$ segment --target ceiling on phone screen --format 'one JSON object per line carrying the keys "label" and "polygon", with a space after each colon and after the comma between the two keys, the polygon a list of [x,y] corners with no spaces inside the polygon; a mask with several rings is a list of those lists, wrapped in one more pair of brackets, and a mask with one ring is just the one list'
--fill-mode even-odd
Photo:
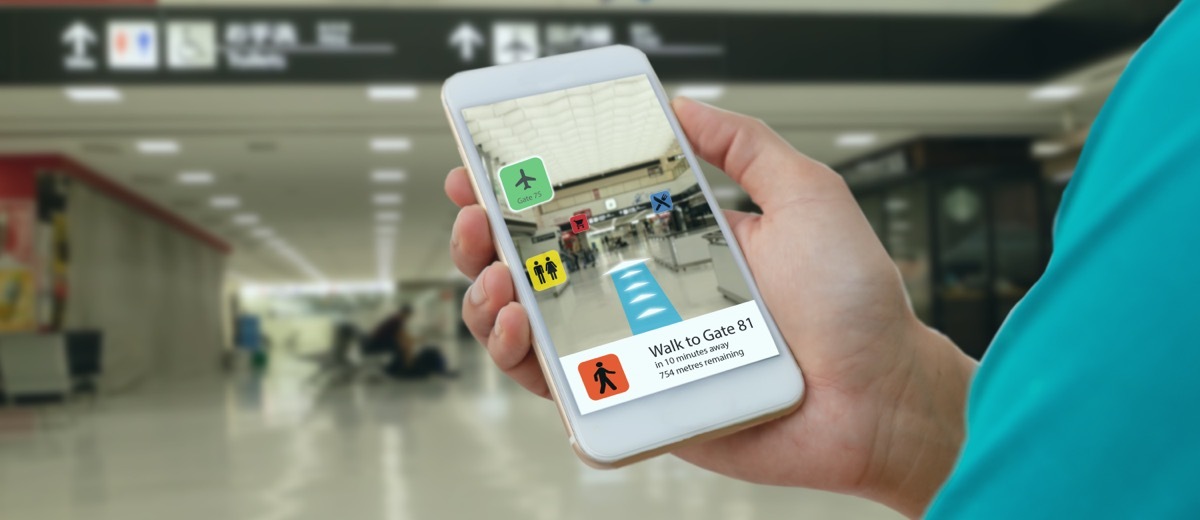
{"label": "ceiling on phone screen", "polygon": [[485,153],[504,165],[536,154],[543,158],[554,182],[559,184],[649,161],[667,154],[676,145],[674,135],[647,78],[643,76],[635,76],[468,109],[464,111],[472,136]]}

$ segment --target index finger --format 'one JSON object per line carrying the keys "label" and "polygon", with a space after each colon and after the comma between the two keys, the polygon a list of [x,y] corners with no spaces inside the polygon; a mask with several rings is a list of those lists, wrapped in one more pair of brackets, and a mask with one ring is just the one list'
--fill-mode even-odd
{"label": "index finger", "polygon": [[451,170],[448,174],[445,183],[445,191],[448,196],[457,206],[462,207],[468,206],[476,203],[475,193],[468,176],[469,174],[464,167],[460,166]]}
{"label": "index finger", "polygon": [[794,202],[798,198],[813,192],[813,181],[817,179],[831,179],[838,176],[820,164],[800,154],[786,141],[761,121],[744,115],[719,109],[687,98],[678,98],[671,104],[681,126],[698,155],[727,174],[747,191],[752,200],[768,213]]}

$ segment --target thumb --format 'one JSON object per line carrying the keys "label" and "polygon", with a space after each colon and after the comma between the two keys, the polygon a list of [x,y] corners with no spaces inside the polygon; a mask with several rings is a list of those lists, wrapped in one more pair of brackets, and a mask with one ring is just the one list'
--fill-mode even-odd
{"label": "thumb", "polygon": [[744,188],[754,202],[767,212],[788,202],[803,194],[806,181],[814,177],[832,173],[825,166],[802,155],[760,120],[717,108],[680,96],[671,103],[683,130],[699,157],[719,168]]}

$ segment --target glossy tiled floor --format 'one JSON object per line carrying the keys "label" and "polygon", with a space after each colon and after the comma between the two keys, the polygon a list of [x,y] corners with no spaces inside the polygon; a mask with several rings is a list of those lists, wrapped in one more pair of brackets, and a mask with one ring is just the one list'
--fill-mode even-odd
{"label": "glossy tiled floor", "polygon": [[576,460],[569,450],[551,404],[525,394],[502,377],[472,347],[459,379],[379,384],[355,383],[329,387],[314,383],[295,362],[279,359],[270,377],[195,380],[150,384],[128,394],[103,397],[97,403],[36,410],[0,408],[0,520],[110,519],[200,520],[375,519],[694,519],[897,518],[890,510],[858,499],[819,492],[750,485],[701,471],[668,456],[613,471],[591,470]]}

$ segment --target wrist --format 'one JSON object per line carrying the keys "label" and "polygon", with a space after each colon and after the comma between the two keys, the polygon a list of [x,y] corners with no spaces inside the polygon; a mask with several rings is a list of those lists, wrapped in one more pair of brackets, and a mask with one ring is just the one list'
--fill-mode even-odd
{"label": "wrist", "polygon": [[921,323],[913,317],[898,346],[907,353],[895,367],[889,391],[882,394],[879,427],[870,470],[864,483],[864,494],[912,518],[922,515],[954,467],[965,436],[966,399],[977,363],[963,353],[945,336]]}

